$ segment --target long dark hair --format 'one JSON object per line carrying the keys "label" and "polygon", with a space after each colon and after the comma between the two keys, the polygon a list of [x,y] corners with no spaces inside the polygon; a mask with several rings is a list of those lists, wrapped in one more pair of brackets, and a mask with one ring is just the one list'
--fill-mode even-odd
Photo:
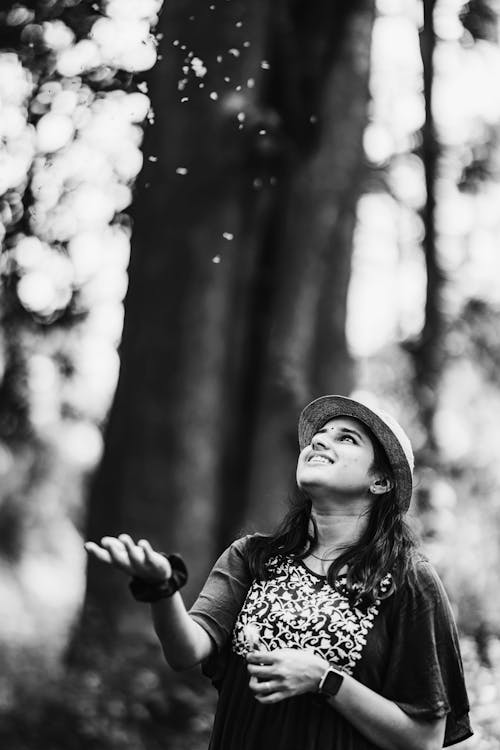
{"label": "long dark hair", "polygon": [[[346,566],[347,585],[353,601],[368,606],[380,598],[385,598],[393,593],[408,577],[413,568],[416,557],[416,539],[405,519],[393,486],[391,490],[377,497],[372,504],[365,529],[358,541],[348,547],[332,562],[327,572],[327,580],[333,587],[341,570]],[[268,536],[254,536],[248,542],[248,562],[253,576],[261,581],[270,575],[266,564],[274,556],[290,556],[301,559],[307,556],[317,545],[317,529],[311,513],[311,501],[305,492],[298,488],[291,501],[290,510],[274,533]],[[382,445],[366,427],[375,452],[372,469],[390,478],[394,485],[393,473]],[[381,581],[390,573],[392,583],[381,592]]]}

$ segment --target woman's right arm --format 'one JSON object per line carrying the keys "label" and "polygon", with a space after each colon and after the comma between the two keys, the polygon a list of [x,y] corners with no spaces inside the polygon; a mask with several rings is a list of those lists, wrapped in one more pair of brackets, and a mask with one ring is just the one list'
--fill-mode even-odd
{"label": "woman's right arm", "polygon": [[[193,620],[188,613],[180,593],[176,592],[172,596],[151,604],[153,623],[167,661],[172,668],[180,671],[194,666],[207,658],[215,647],[212,640],[203,627]],[[140,540],[136,545],[129,535],[123,534],[118,537],[104,537],[99,544],[88,542],[84,545],[87,552],[102,562],[112,565],[130,576],[140,578],[151,583],[160,583],[171,578],[172,570],[168,559],[154,550],[146,540]]]}
{"label": "woman's right arm", "polygon": [[151,604],[153,623],[167,661],[172,668],[179,671],[195,666],[209,657],[215,647],[210,637],[204,629],[189,616],[180,593],[176,592],[173,596]]}

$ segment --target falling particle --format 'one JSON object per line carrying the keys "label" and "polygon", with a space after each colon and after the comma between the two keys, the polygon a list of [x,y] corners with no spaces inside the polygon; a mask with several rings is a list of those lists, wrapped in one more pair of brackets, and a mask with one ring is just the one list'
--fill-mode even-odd
{"label": "falling particle", "polygon": [[240,51],[236,48],[232,48],[228,50],[228,53],[234,56],[235,57],[239,57],[240,55]]}
{"label": "falling particle", "polygon": [[262,60],[261,63],[260,67],[265,70],[269,70],[270,68],[270,64],[266,60]]}
{"label": "falling particle", "polygon": [[198,57],[193,57],[190,63],[194,73],[198,77],[204,77],[207,72],[207,69],[204,64],[202,60]]}
{"label": "falling particle", "polygon": [[273,176],[271,176],[269,182],[270,180],[270,184],[274,186],[277,182],[277,178]]}
{"label": "falling particle", "polygon": [[313,124],[317,123],[318,119],[319,118],[315,115],[311,115],[309,119],[312,124]]}
{"label": "falling particle", "polygon": [[157,56],[157,60],[159,61],[163,60],[163,56],[162,54],[158,54]]}
{"label": "falling particle", "polygon": [[229,83],[231,79],[230,78],[229,76],[225,76],[224,79],[224,81]]}
{"label": "falling particle", "polygon": [[229,232],[224,232],[222,235],[224,239],[229,240],[233,240],[234,238],[234,234]]}
{"label": "falling particle", "polygon": [[243,47],[247,48],[251,46],[251,45],[250,41],[244,41],[243,43]]}
{"label": "falling particle", "polygon": [[235,89],[237,92],[241,91],[242,87],[243,86],[239,85],[238,86],[237,85]]}
{"label": "falling particle", "polygon": [[178,81],[178,90],[180,91],[184,90],[185,87],[188,81],[188,79],[186,78]]}
{"label": "falling particle", "polygon": [[190,16],[189,19],[190,21],[194,21],[195,20],[195,16]]}
{"label": "falling particle", "polygon": [[148,159],[151,162],[156,162],[158,161],[158,157],[156,156],[149,156]]}
{"label": "falling particle", "polygon": [[220,255],[217,255],[213,257],[212,260],[213,263],[218,264],[220,263],[221,259]]}
{"label": "falling particle", "polygon": [[149,188],[151,187],[151,183],[147,182],[145,184],[145,188]]}
{"label": "falling particle", "polygon": [[217,63],[221,63],[223,59],[223,56],[221,55],[217,55],[216,59]]}
{"label": "falling particle", "polygon": [[255,81],[253,78],[249,78],[247,81],[247,87],[249,88],[253,88],[255,85]]}
{"label": "falling particle", "polygon": [[182,67],[182,71],[184,75],[187,75],[189,72],[189,66],[185,65]]}
{"label": "falling particle", "polygon": [[238,126],[238,129],[241,130],[242,130],[244,126],[241,122]]}
{"label": "falling particle", "polygon": [[176,173],[180,175],[187,175],[188,173],[188,169],[184,167],[180,167],[176,168]]}
{"label": "falling particle", "polygon": [[205,85],[202,81],[200,84],[199,82],[199,87],[200,89],[204,88]]}
{"label": "falling particle", "polygon": [[255,189],[259,189],[263,186],[263,182],[261,178],[255,178],[253,181],[253,186]]}
{"label": "falling particle", "polygon": [[260,129],[262,130],[259,130],[259,135],[266,135],[267,133],[268,132],[264,129]]}
{"label": "falling particle", "polygon": [[148,91],[148,86],[147,82],[143,81],[145,82],[140,82],[137,86],[138,90],[142,92],[143,93],[147,93]]}
{"label": "falling particle", "polygon": [[246,118],[246,114],[244,112],[240,112],[237,114],[237,118],[240,122],[244,122]]}
{"label": "falling particle", "polygon": [[210,5],[209,8],[210,10],[214,10],[215,9],[215,5]]}
{"label": "falling particle", "polygon": [[190,51],[185,59],[189,61],[190,58],[193,57],[193,51]]}
{"label": "falling particle", "polygon": [[243,24],[242,21],[237,21],[235,25],[237,28],[241,28]]}
{"label": "falling particle", "polygon": [[172,42],[173,46],[178,46],[180,44],[179,40],[175,40]]}
{"label": "falling particle", "polygon": [[185,96],[187,97],[182,97],[180,101],[182,102],[180,103],[184,103],[188,101],[189,101],[189,97]]}
{"label": "falling particle", "polygon": [[181,45],[180,48],[181,50],[185,51],[187,48],[187,46],[185,45]]}
{"label": "falling particle", "polygon": [[164,36],[164,34],[160,32],[161,33],[156,34],[156,39],[160,41],[163,40]]}
{"label": "falling particle", "polygon": [[217,92],[213,91],[210,94],[210,98],[215,101],[216,100],[218,99],[218,95]]}

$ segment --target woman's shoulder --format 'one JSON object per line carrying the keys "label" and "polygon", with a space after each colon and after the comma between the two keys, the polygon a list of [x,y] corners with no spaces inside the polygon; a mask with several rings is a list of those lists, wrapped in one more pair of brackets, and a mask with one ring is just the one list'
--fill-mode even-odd
{"label": "woman's shoulder", "polygon": [[400,595],[408,602],[419,608],[423,606],[430,607],[434,605],[444,605],[447,609],[449,606],[449,599],[442,581],[438,572],[430,560],[422,553],[418,553],[409,569],[408,573],[400,591]]}
{"label": "woman's shoulder", "polygon": [[226,553],[239,555],[240,556],[246,557],[252,548],[260,542],[270,538],[270,535],[254,532],[256,533],[250,533],[240,536],[233,540],[233,541],[226,550]]}
{"label": "woman's shoulder", "polygon": [[409,573],[410,581],[416,585],[425,588],[432,588],[443,589],[443,584],[438,572],[432,562],[423,553],[419,552],[414,561]]}

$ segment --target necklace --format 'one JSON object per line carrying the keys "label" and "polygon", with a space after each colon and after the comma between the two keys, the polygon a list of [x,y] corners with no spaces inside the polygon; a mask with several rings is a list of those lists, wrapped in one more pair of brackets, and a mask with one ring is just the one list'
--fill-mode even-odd
{"label": "necklace", "polygon": [[321,561],[325,562],[326,561],[332,561],[336,559],[337,559],[337,557],[331,558],[326,558],[318,556],[311,552],[307,553],[314,558]]}

